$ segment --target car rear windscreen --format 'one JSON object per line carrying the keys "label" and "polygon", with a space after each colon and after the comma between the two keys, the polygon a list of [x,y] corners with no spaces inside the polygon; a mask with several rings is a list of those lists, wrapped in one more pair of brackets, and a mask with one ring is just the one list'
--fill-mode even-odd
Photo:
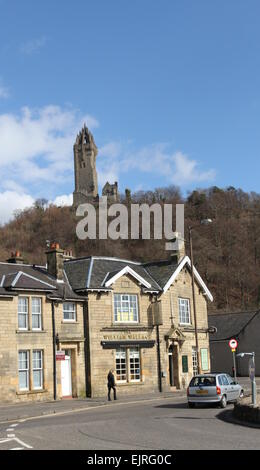
{"label": "car rear windscreen", "polygon": [[216,386],[216,377],[214,376],[210,376],[206,377],[193,377],[191,381],[189,386],[192,387],[203,386],[205,387]]}

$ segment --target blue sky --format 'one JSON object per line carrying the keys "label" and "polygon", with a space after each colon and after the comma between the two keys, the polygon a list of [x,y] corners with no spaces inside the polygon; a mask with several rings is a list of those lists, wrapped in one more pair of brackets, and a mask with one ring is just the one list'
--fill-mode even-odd
{"label": "blue sky", "polygon": [[37,196],[60,202],[60,196],[69,201],[74,187],[72,146],[77,132],[85,120],[92,131],[99,150],[97,163],[100,186],[108,179],[112,182],[117,178],[121,192],[127,186],[133,190],[146,189],[174,184],[180,186],[184,194],[192,189],[214,185],[222,187],[232,185],[246,190],[259,192],[260,108],[260,30],[259,26],[260,0],[219,0],[214,2],[206,0],[134,0],[130,1],[116,0],[61,0],[38,2],[30,0],[0,0],[0,221],[6,221],[13,210],[30,204]]}

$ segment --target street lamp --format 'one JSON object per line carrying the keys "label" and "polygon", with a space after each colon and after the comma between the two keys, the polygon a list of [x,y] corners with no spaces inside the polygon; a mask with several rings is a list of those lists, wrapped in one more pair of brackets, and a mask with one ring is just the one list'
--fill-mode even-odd
{"label": "street lamp", "polygon": [[190,256],[191,258],[191,270],[192,286],[193,308],[194,319],[195,329],[195,335],[196,347],[197,355],[198,371],[199,375],[201,373],[200,356],[199,351],[198,336],[197,321],[196,304],[195,293],[194,272],[193,252],[192,237],[192,232],[193,228],[197,228],[201,226],[202,225],[208,225],[212,223],[212,219],[206,218],[208,219],[205,219],[201,220],[200,225],[190,226],[188,227],[189,233]]}
{"label": "street lamp", "polygon": [[244,352],[236,354],[237,357],[241,357],[242,358],[245,356],[249,356],[251,359],[249,363],[249,374],[251,382],[252,390],[252,402],[253,406],[256,406],[256,390],[255,371],[255,352],[249,353],[242,353]]}

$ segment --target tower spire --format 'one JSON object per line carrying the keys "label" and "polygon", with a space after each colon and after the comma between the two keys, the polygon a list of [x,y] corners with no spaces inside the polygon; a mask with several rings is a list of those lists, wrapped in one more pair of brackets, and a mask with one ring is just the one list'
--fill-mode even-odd
{"label": "tower spire", "polygon": [[73,196],[73,204],[74,206],[95,200],[98,196],[98,187],[96,167],[96,159],[98,152],[92,133],[89,130],[84,122],[83,128],[78,134],[73,148],[74,152],[75,189]]}

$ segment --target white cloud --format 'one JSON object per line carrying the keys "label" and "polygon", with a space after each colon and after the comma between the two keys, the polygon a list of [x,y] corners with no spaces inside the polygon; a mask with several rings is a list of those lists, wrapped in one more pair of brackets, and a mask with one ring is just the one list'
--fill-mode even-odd
{"label": "white cloud", "polygon": [[[73,171],[73,146],[77,132],[82,126],[84,122],[92,129],[98,126],[97,120],[93,117],[89,115],[82,116],[77,110],[69,109],[63,109],[60,107],[51,105],[38,109],[31,109],[27,107],[23,108],[19,114],[8,113],[0,115],[0,177],[2,182],[8,180],[14,181],[22,187],[28,186],[29,182],[31,188],[40,184],[44,184],[46,188],[46,183],[57,185],[62,184],[71,179],[71,174]],[[45,197],[49,198],[48,189],[46,191]]]}
{"label": "white cloud", "polygon": [[59,206],[71,206],[73,202],[73,194],[71,194],[67,195],[57,196],[53,202],[54,205]]}
{"label": "white cloud", "polygon": [[164,184],[174,184],[182,187],[203,182],[209,182],[215,179],[216,173],[214,169],[206,170],[201,170],[199,162],[190,158],[181,152],[172,152],[168,151],[168,145],[162,143],[146,146],[138,150],[129,150],[128,145],[112,142],[102,147],[99,157],[97,161],[99,182],[103,185],[106,181],[113,182],[131,171],[137,171],[139,175],[143,173],[145,175],[149,174],[163,178]]}
{"label": "white cloud", "polygon": [[113,141],[106,144],[99,149],[99,156],[103,156],[112,158],[116,158],[120,156],[122,149],[122,144],[118,142],[114,141]]}
{"label": "white cloud", "polygon": [[30,55],[36,52],[40,49],[44,47],[47,41],[47,37],[43,36],[42,37],[29,40],[23,43],[20,48],[21,52],[26,55]]}
{"label": "white cloud", "polygon": [[174,162],[175,166],[175,174],[173,175],[172,182],[180,186],[182,184],[197,183],[206,181],[210,181],[214,180],[217,172],[213,169],[206,171],[200,171],[199,168],[198,162],[194,160],[191,160],[185,155],[178,151],[173,157]]}
{"label": "white cloud", "polygon": [[[92,130],[99,126],[98,122],[93,116],[85,115],[74,109],[51,105],[36,109],[25,107],[18,113],[12,113],[0,114],[0,222],[4,222],[10,219],[14,210],[26,207],[39,197],[43,197],[60,206],[72,204],[72,194],[65,194],[68,185],[70,193],[73,182],[73,146],[76,135],[85,121],[88,127]],[[100,148],[97,160],[98,180],[102,187],[107,181],[112,182],[125,178],[128,182],[125,186],[132,186],[128,174],[139,176],[133,182],[136,188],[145,180],[145,186],[149,185],[150,177],[154,181],[158,180],[158,185],[176,184],[182,188],[189,187],[193,184],[212,181],[215,176],[215,169],[201,169],[199,162],[180,152],[169,151],[169,146],[161,143],[134,149],[132,142],[122,142],[112,141],[107,143]]]}
{"label": "white cloud", "polygon": [[0,194],[0,223],[3,224],[7,222],[12,219],[15,211],[18,210],[22,210],[33,205],[34,199],[30,195],[13,191],[6,191],[1,193]]}

